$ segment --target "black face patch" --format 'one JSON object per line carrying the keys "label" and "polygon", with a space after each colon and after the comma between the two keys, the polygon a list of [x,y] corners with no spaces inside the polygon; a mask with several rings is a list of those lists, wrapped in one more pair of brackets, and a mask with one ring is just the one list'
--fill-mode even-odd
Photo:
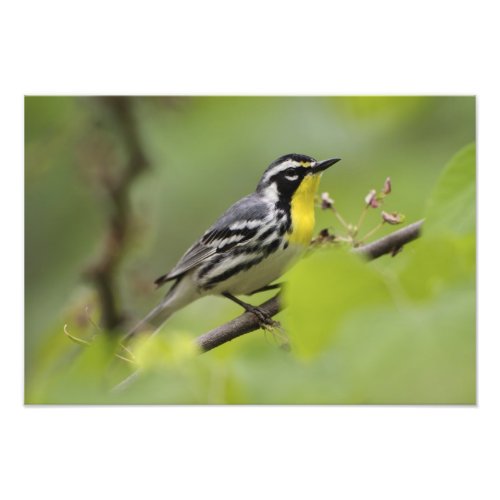
{"label": "black face patch", "polygon": [[285,194],[293,192],[293,187],[297,188],[307,171],[311,171],[311,166],[317,163],[313,158],[305,155],[295,154],[287,154],[272,162],[264,172],[257,186],[257,192],[263,191],[272,185],[281,188],[280,192]]}
{"label": "black face patch", "polygon": [[296,166],[294,167],[290,167],[282,171],[277,173],[270,179],[270,183],[275,181],[280,197],[290,199],[304,178],[310,170],[308,167]]}

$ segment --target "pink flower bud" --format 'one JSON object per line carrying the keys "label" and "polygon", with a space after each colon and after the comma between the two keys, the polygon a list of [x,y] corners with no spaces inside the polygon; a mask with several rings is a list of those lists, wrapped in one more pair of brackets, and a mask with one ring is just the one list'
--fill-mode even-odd
{"label": "pink flower bud", "polygon": [[400,214],[396,212],[389,213],[384,211],[383,210],[381,214],[384,221],[392,225],[396,225],[401,223],[403,222],[405,218],[403,214]]}
{"label": "pink flower bud", "polygon": [[369,206],[373,208],[378,208],[380,205],[377,199],[376,193],[376,189],[372,189],[365,198],[365,202],[367,206]]}
{"label": "pink flower bud", "polygon": [[382,192],[384,195],[388,195],[391,192],[392,188],[390,177],[387,177],[385,181],[384,186]]}
{"label": "pink flower bud", "polygon": [[321,208],[324,209],[329,209],[333,207],[334,201],[331,197],[330,197],[328,192],[324,192],[321,196]]}

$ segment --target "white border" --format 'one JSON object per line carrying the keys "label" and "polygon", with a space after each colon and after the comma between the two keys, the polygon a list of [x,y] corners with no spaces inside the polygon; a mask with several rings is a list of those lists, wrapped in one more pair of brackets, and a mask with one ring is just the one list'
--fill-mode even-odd
{"label": "white border", "polygon": [[[500,492],[493,459],[500,448],[498,390],[499,373],[498,268],[498,246],[494,240],[498,227],[498,127],[497,16],[479,1],[472,5],[453,2],[344,2],[343,7],[320,8],[320,2],[185,2],[181,5],[155,2],[90,2],[17,2],[4,11],[1,34],[3,87],[1,101],[3,249],[2,301],[6,323],[3,330],[1,363],[2,397],[1,454],[6,498],[133,498],[165,495],[173,498],[328,497],[335,494],[339,498],[497,498]],[[23,199],[23,94],[119,93],[132,94],[478,94],[479,226],[479,408],[435,407],[245,407],[130,407],[24,408],[22,403]]]}

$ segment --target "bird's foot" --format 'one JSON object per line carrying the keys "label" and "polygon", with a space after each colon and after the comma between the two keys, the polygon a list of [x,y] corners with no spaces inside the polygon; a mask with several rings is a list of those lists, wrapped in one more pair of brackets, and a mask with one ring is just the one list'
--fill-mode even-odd
{"label": "bird's foot", "polygon": [[267,332],[271,333],[275,342],[279,345],[280,348],[287,352],[291,350],[290,342],[287,334],[281,323],[275,320],[261,308],[255,306],[251,306],[247,311],[253,313],[258,319],[260,328]]}
{"label": "bird's foot", "polygon": [[276,328],[280,328],[281,326],[279,322],[272,319],[272,318],[267,312],[260,308],[256,306],[248,306],[247,311],[255,315],[259,323],[259,326],[263,329],[270,331]]}
{"label": "bird's foot", "polygon": [[[290,351],[290,344],[286,332],[278,321],[273,320],[271,315],[260,307],[252,305],[242,301],[228,292],[224,292],[222,295],[243,307],[248,312],[254,315],[259,323],[259,327],[266,332],[270,332],[283,350]],[[270,285],[274,288],[276,286]]]}

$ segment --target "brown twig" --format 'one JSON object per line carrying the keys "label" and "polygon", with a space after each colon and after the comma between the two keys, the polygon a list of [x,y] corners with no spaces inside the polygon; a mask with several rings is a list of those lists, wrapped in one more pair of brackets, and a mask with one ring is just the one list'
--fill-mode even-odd
{"label": "brown twig", "polygon": [[[133,183],[137,176],[147,168],[148,164],[140,143],[136,122],[133,116],[131,98],[106,96],[99,98],[101,102],[110,113],[115,123],[122,142],[127,152],[127,162],[114,177],[108,172],[100,177],[101,187],[104,191],[109,202],[110,210],[106,232],[101,253],[95,261],[86,270],[85,275],[95,285],[102,314],[102,326],[106,332],[112,332],[122,323],[123,315],[118,304],[115,283],[117,268],[125,252],[127,242],[130,235],[132,212],[130,205],[130,191]],[[106,165],[111,172],[112,166]]]}
{"label": "brown twig", "polygon": [[[229,322],[214,329],[198,337],[196,342],[202,352],[206,352],[238,337],[245,334],[259,329],[260,325],[255,315],[249,312],[246,312]],[[411,242],[420,235],[423,219],[396,231],[369,244],[354,249],[353,252],[357,254],[365,257],[369,260],[373,260],[383,255],[388,254],[395,255],[405,244]],[[271,317],[276,316],[284,307],[279,294],[259,306]]]}
{"label": "brown twig", "polygon": [[396,253],[404,245],[419,237],[424,220],[420,220],[393,232],[390,234],[373,242],[354,249],[353,252],[363,256],[371,260],[375,259],[385,254]]}
{"label": "brown twig", "polygon": [[[260,326],[255,315],[249,312],[246,312],[229,322],[214,329],[198,337],[195,341],[203,352],[208,351],[222,344],[230,341],[240,336],[260,328]],[[259,308],[272,318],[274,316],[283,309],[279,294],[260,305]]]}

